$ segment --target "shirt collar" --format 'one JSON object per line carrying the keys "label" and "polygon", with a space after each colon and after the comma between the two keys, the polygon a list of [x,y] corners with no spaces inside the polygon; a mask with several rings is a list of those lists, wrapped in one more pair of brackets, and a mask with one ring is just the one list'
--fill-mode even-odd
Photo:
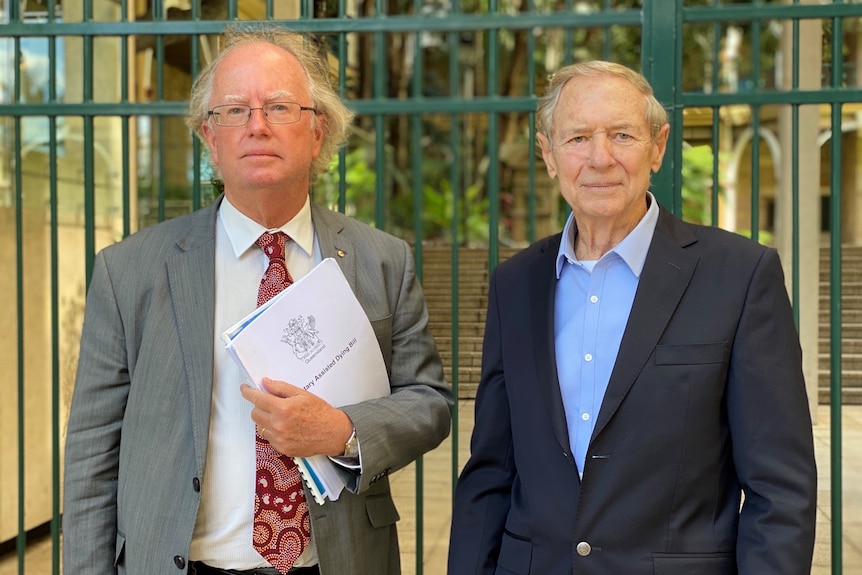
{"label": "shirt collar", "polygon": [[[637,225],[618,245],[611,249],[608,253],[614,253],[626,263],[636,277],[640,276],[657,222],[659,211],[658,204],[653,195],[648,191],[649,206],[647,212]],[[577,231],[574,219],[574,214],[570,214],[564,227],[560,246],[556,260],[556,276],[559,280],[564,265],[568,263],[575,264],[579,262],[574,251],[574,241]]]}
{"label": "shirt collar", "polygon": [[226,196],[219,207],[219,215],[235,255],[238,258],[254,245],[259,237],[265,232],[281,231],[288,235],[298,247],[302,249],[309,257],[313,252],[314,231],[311,215],[310,201],[308,197],[299,212],[289,221],[277,229],[268,229],[243,214],[232,205]]}

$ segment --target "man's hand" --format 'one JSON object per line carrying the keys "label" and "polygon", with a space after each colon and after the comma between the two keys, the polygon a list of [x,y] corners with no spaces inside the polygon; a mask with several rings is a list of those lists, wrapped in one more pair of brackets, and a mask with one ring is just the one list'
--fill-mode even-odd
{"label": "man's hand", "polygon": [[251,415],[252,419],[258,426],[259,433],[279,452],[290,457],[306,457],[314,455],[338,456],[343,454],[345,445],[353,430],[353,424],[346,414],[315,395],[289,383],[264,378],[262,382],[267,393],[244,384],[240,388],[243,397],[254,405]]}

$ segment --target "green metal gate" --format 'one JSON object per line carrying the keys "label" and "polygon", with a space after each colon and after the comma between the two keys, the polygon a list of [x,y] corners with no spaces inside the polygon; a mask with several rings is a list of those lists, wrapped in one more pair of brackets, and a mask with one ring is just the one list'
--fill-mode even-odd
{"label": "green metal gate", "polygon": [[[216,35],[235,20],[269,20],[319,37],[328,46],[337,87],[357,114],[356,130],[334,166],[315,186],[314,199],[410,240],[432,304],[432,260],[446,263],[435,328],[450,380],[467,410],[475,385],[477,351],[465,343],[480,338],[483,299],[468,282],[478,267],[480,285],[501,258],[560,227],[566,212],[533,148],[536,98],[556,67],[575,60],[612,59],[642,70],[671,114],[671,146],[652,188],[659,201],[684,217],[732,229],[776,246],[783,255],[803,345],[812,409],[826,401],[830,414],[831,573],[842,574],[842,404],[862,400],[862,384],[842,381],[843,338],[856,335],[842,328],[842,246],[862,242],[862,200],[855,186],[862,164],[857,117],[861,118],[862,3],[834,1],[626,0],[139,0],[0,0],[0,298],[0,324],[10,336],[0,348],[0,376],[7,400],[0,403],[0,562],[16,564],[18,573],[59,573],[61,457],[87,279],[96,250],[145,226],[202,207],[216,196],[206,152],[181,122],[192,77],[217,49]],[[442,573],[438,557],[445,554],[446,512],[437,523],[440,484],[448,501],[469,440],[468,414],[456,411],[446,457],[420,460],[408,471],[412,504],[401,507],[405,573]],[[821,244],[830,299],[820,304]]]}

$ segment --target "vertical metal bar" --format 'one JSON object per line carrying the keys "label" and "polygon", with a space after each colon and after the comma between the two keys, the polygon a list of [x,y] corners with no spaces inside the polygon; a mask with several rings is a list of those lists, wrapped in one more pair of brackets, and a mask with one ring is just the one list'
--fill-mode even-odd
{"label": "vertical metal bar", "polygon": [[751,206],[750,237],[755,241],[759,240],[759,200],[760,196],[759,192],[760,176],[759,164],[760,154],[760,105],[751,105],[752,113],[751,119],[752,123],[751,158]]}
{"label": "vertical metal bar", "polygon": [[[411,146],[412,178],[414,245],[414,255],[418,279],[422,282],[423,272],[423,183],[423,167],[421,143],[422,129],[422,115],[414,112],[411,116]],[[415,575],[423,575],[424,571],[423,559],[424,555],[424,456],[419,456],[415,463],[415,498],[416,518],[415,541]],[[424,66],[423,51],[419,33],[413,33],[414,53],[412,85],[413,99],[420,102],[423,98],[423,70]],[[414,13],[418,14],[422,13],[422,0],[414,0]]]}
{"label": "vertical metal bar", "polygon": [[[52,378],[51,387],[52,501],[51,533],[52,547],[52,575],[60,575],[60,545],[61,511],[60,493],[61,487],[61,468],[60,453],[61,449],[60,428],[60,378],[59,367],[60,363],[59,324],[59,276],[57,259],[59,253],[58,224],[57,145],[57,118],[53,114],[49,118],[49,189],[51,218],[51,267],[50,271],[51,283],[51,319]],[[57,62],[56,37],[52,36],[48,39],[48,64],[49,68],[48,87],[48,101],[52,103],[57,101],[56,67]],[[54,0],[48,2],[48,20],[54,22]]]}
{"label": "vertical metal bar", "polygon": [[[164,68],[165,56],[164,37],[156,34],[155,51],[156,79],[156,102],[164,102],[164,93],[165,73]],[[158,169],[160,173],[164,173],[166,167],[167,147],[165,136],[166,132],[165,128],[166,120],[165,116],[159,115],[155,123],[158,127],[157,145]],[[166,220],[166,177],[158,177],[156,182],[158,198],[158,222]],[[162,0],[153,0],[153,20],[164,21],[164,6]],[[234,7],[234,2],[228,2],[229,14]]]}
{"label": "vertical metal bar", "polygon": [[[192,149],[192,189],[191,208],[193,211],[199,209],[203,204],[203,200],[201,174],[202,163],[201,159],[202,147],[200,140],[195,133],[192,133],[191,139]],[[199,71],[200,53],[200,42],[207,40],[199,35],[192,35],[190,39],[191,48],[190,67],[190,75],[193,81],[197,76]],[[192,2],[191,19],[197,22],[200,18],[200,12],[198,2]],[[267,6],[267,16],[271,18],[271,5]]]}
{"label": "vertical metal bar", "polygon": [[[575,45],[574,47],[574,28],[566,28],[564,32],[564,43],[563,47],[564,61],[564,65],[572,64]],[[574,0],[564,0],[564,11],[568,13],[574,11]]]}
{"label": "vertical metal bar", "polygon": [[[528,157],[528,217],[527,238],[529,243],[533,243],[536,239],[536,156],[534,152],[536,128],[535,110],[531,110],[528,115],[528,132],[529,136],[527,153]],[[536,88],[535,84],[536,72],[535,60],[532,56],[536,51],[536,40],[532,30],[525,31],[527,39],[527,73],[528,77],[527,94],[536,97]],[[528,12],[533,13],[535,9],[535,0],[527,0]]]}
{"label": "vertical metal bar", "polygon": [[[719,201],[721,188],[720,173],[720,158],[721,144],[720,140],[721,126],[720,106],[713,106],[712,111],[712,171],[711,218],[711,225],[718,226],[719,220]],[[720,88],[719,69],[719,59],[721,51],[721,26],[719,22],[714,22],[712,26],[713,40],[711,74],[711,87],[713,91],[718,92]],[[718,0],[713,0],[714,5]]]}
{"label": "vertical metal bar", "polygon": [[[793,166],[791,173],[792,232],[791,236],[792,248],[791,280],[792,290],[791,299],[794,321],[798,331],[800,324],[800,268],[799,261],[800,255],[799,234],[799,171],[797,167],[799,163],[799,104],[793,104],[791,108],[791,166]],[[800,26],[799,19],[792,19],[792,68],[791,88],[794,93],[799,90],[800,32]],[[814,305],[819,305],[815,299]],[[799,0],[794,0],[795,5]]]}
{"label": "vertical metal bar", "polygon": [[[131,229],[131,223],[130,219],[131,209],[131,160],[132,148],[130,142],[131,132],[130,128],[131,116],[126,114],[120,117],[121,123],[121,143],[122,147],[121,170],[123,237],[129,236]],[[120,40],[120,76],[120,98],[122,103],[129,103],[129,43],[130,39],[129,35],[121,35]],[[128,9],[127,0],[120,0],[120,20],[124,22],[128,21]]]}
{"label": "vertical metal bar", "polygon": [[[338,32],[338,88],[340,97],[345,101],[347,93],[347,67],[348,53],[347,36],[345,32]],[[347,150],[344,145],[339,149],[338,174],[339,174],[338,181],[339,192],[338,199],[338,210],[343,213],[346,211],[347,169]],[[346,15],[346,0],[338,0],[338,17],[343,19]]]}
{"label": "vertical metal bar", "polygon": [[[718,226],[719,218],[719,199],[721,187],[720,174],[720,133],[721,127],[720,106],[712,106],[712,132],[711,136],[712,154],[712,185],[710,217],[712,226]],[[712,85],[717,86],[717,84]]]}
{"label": "vertical metal bar", "polygon": [[[642,67],[643,74],[650,81],[657,99],[667,108],[672,127],[663,164],[658,173],[653,176],[651,189],[659,203],[678,215],[682,214],[681,182],[683,115],[679,101],[682,90],[682,66],[681,35],[675,32],[682,29],[682,0],[670,1],[644,3],[643,12],[643,30]],[[675,54],[668,66],[665,54]]]}
{"label": "vertical metal bar", "polygon": [[[18,500],[18,509],[16,547],[19,575],[24,575],[24,560],[26,541],[24,505],[25,499],[25,454],[24,429],[25,417],[24,404],[25,382],[24,337],[23,236],[23,194],[21,156],[21,117],[14,117],[15,174],[16,254],[17,346],[17,435],[18,456],[17,460]],[[21,53],[20,38],[15,37],[13,44],[14,64],[13,79],[13,101],[21,102]],[[11,2],[10,7],[10,18],[12,22],[20,21],[19,2]]]}
{"label": "vertical metal bar", "polygon": [[52,574],[58,575],[60,568],[59,548],[60,532],[60,426],[59,420],[60,380],[59,366],[60,362],[59,327],[59,285],[58,256],[59,252],[58,223],[57,156],[56,150],[57,144],[56,132],[57,128],[56,116],[51,115],[49,119],[49,170],[50,243],[51,323],[51,349],[52,365],[51,395],[52,481],[52,515],[50,527],[52,542]]}
{"label": "vertical metal bar", "polygon": [[[602,52],[601,56],[603,60],[611,60],[612,40],[612,26],[605,26],[603,32]],[[602,5],[602,12],[608,12],[612,9],[611,0],[603,0]]]}
{"label": "vertical metal bar", "polygon": [[[87,256],[86,265],[86,275],[88,286],[91,277],[95,251],[95,179],[94,172],[95,168],[94,153],[94,118],[86,114],[83,119],[84,195],[85,252]],[[93,99],[94,73],[94,52],[93,47],[94,39],[92,35],[87,35],[82,37],[83,49],[83,71],[82,102],[91,103]],[[83,0],[83,22],[90,22],[92,18],[92,0]]]}
{"label": "vertical metal bar", "polygon": [[[385,189],[386,179],[386,149],[385,144],[386,126],[383,114],[379,113],[374,115],[375,135],[375,164],[376,174],[375,221],[377,229],[385,229],[386,215]],[[375,57],[373,94],[376,100],[386,100],[386,75],[387,63],[386,38],[383,31],[376,31],[374,35],[374,45]],[[381,18],[386,14],[387,4],[386,0],[375,0],[376,16]]]}
{"label": "vertical metal bar", "polygon": [[[460,206],[459,199],[463,191],[460,168],[461,132],[460,117],[453,111],[449,117],[450,127],[449,142],[453,160],[450,165],[452,215],[450,224],[451,242],[451,286],[452,300],[450,333],[451,337],[451,383],[455,399],[452,412],[452,424],[451,483],[453,501],[455,487],[460,469],[459,460],[459,379],[459,361],[460,357],[459,334],[459,254]],[[449,48],[449,72],[448,81],[450,98],[458,99],[461,80],[459,60],[460,32],[448,32],[447,37]],[[453,0],[452,5],[452,13],[455,17],[461,12],[460,0]],[[465,225],[465,239],[468,232]]]}
{"label": "vertical metal bar", "polygon": [[[751,173],[751,238],[757,241],[759,236],[760,164],[760,106],[756,105],[752,107],[752,122]],[[759,19],[751,22],[752,30],[751,38],[753,91],[760,92],[761,88],[760,66],[761,52],[761,27]],[[759,1],[755,0],[755,5],[759,4]]]}
{"label": "vertical metal bar", "polygon": [[[488,119],[488,132],[486,144],[489,158],[487,172],[489,211],[489,270],[494,270],[499,260],[499,139],[498,130],[499,118],[497,112],[491,112]],[[488,38],[488,47],[487,70],[488,86],[487,90],[489,98],[498,98],[499,84],[498,73],[499,51],[499,28],[492,28],[487,30]],[[489,15],[497,14],[499,4],[498,0],[489,0]]]}
{"label": "vertical metal bar", "polygon": [[[17,443],[18,451],[18,531],[16,541],[19,575],[23,575],[26,540],[24,509],[25,495],[25,458],[24,425],[25,421],[24,400],[25,385],[24,334],[23,259],[23,242],[22,175],[21,162],[17,161],[15,168],[16,198],[16,282],[18,314],[17,321],[17,327],[18,347],[17,352],[18,376],[17,385],[18,439]],[[14,130],[16,158],[21,159],[21,118],[17,116],[14,120]]]}
{"label": "vertical metal bar", "polygon": [[[832,516],[831,531],[832,574],[841,575],[843,571],[842,437],[842,335],[841,331],[842,317],[842,251],[841,244],[842,228],[841,224],[842,180],[841,103],[832,103],[831,108],[831,125],[830,192],[831,196],[830,213],[830,246],[831,250],[830,265],[830,335],[831,339],[830,368],[830,392],[831,512]],[[835,16],[832,20],[832,63],[831,86],[836,89],[842,85],[843,46],[842,41],[843,35],[842,20]]]}

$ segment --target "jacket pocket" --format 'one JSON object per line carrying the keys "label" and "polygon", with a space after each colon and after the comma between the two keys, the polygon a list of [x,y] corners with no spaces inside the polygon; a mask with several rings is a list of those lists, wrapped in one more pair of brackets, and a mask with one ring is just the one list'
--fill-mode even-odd
{"label": "jacket pocket", "polygon": [[125,546],[125,535],[119,531],[117,534],[115,552],[114,566],[119,567],[123,563]]}
{"label": "jacket pocket", "polygon": [[382,353],[387,372],[391,375],[392,339],[392,328],[393,316],[390,315],[383,318],[370,320],[370,323],[377,339]]}
{"label": "jacket pocket", "polygon": [[373,495],[366,497],[366,509],[369,520],[373,527],[378,528],[393,525],[400,519],[399,515],[390,494],[388,493],[377,495]]}
{"label": "jacket pocket", "polygon": [[532,559],[532,541],[518,536],[507,531],[504,531],[502,538],[500,551],[498,561],[498,568],[496,572],[499,574],[506,574],[525,575],[530,573],[530,567]]}
{"label": "jacket pocket", "polygon": [[655,351],[655,365],[691,365],[724,363],[727,359],[729,353],[727,341],[714,343],[667,345],[657,345]]}
{"label": "jacket pocket", "polygon": [[731,553],[705,553],[703,554],[654,554],[653,558],[654,566],[654,575],[737,575],[735,555]]}

